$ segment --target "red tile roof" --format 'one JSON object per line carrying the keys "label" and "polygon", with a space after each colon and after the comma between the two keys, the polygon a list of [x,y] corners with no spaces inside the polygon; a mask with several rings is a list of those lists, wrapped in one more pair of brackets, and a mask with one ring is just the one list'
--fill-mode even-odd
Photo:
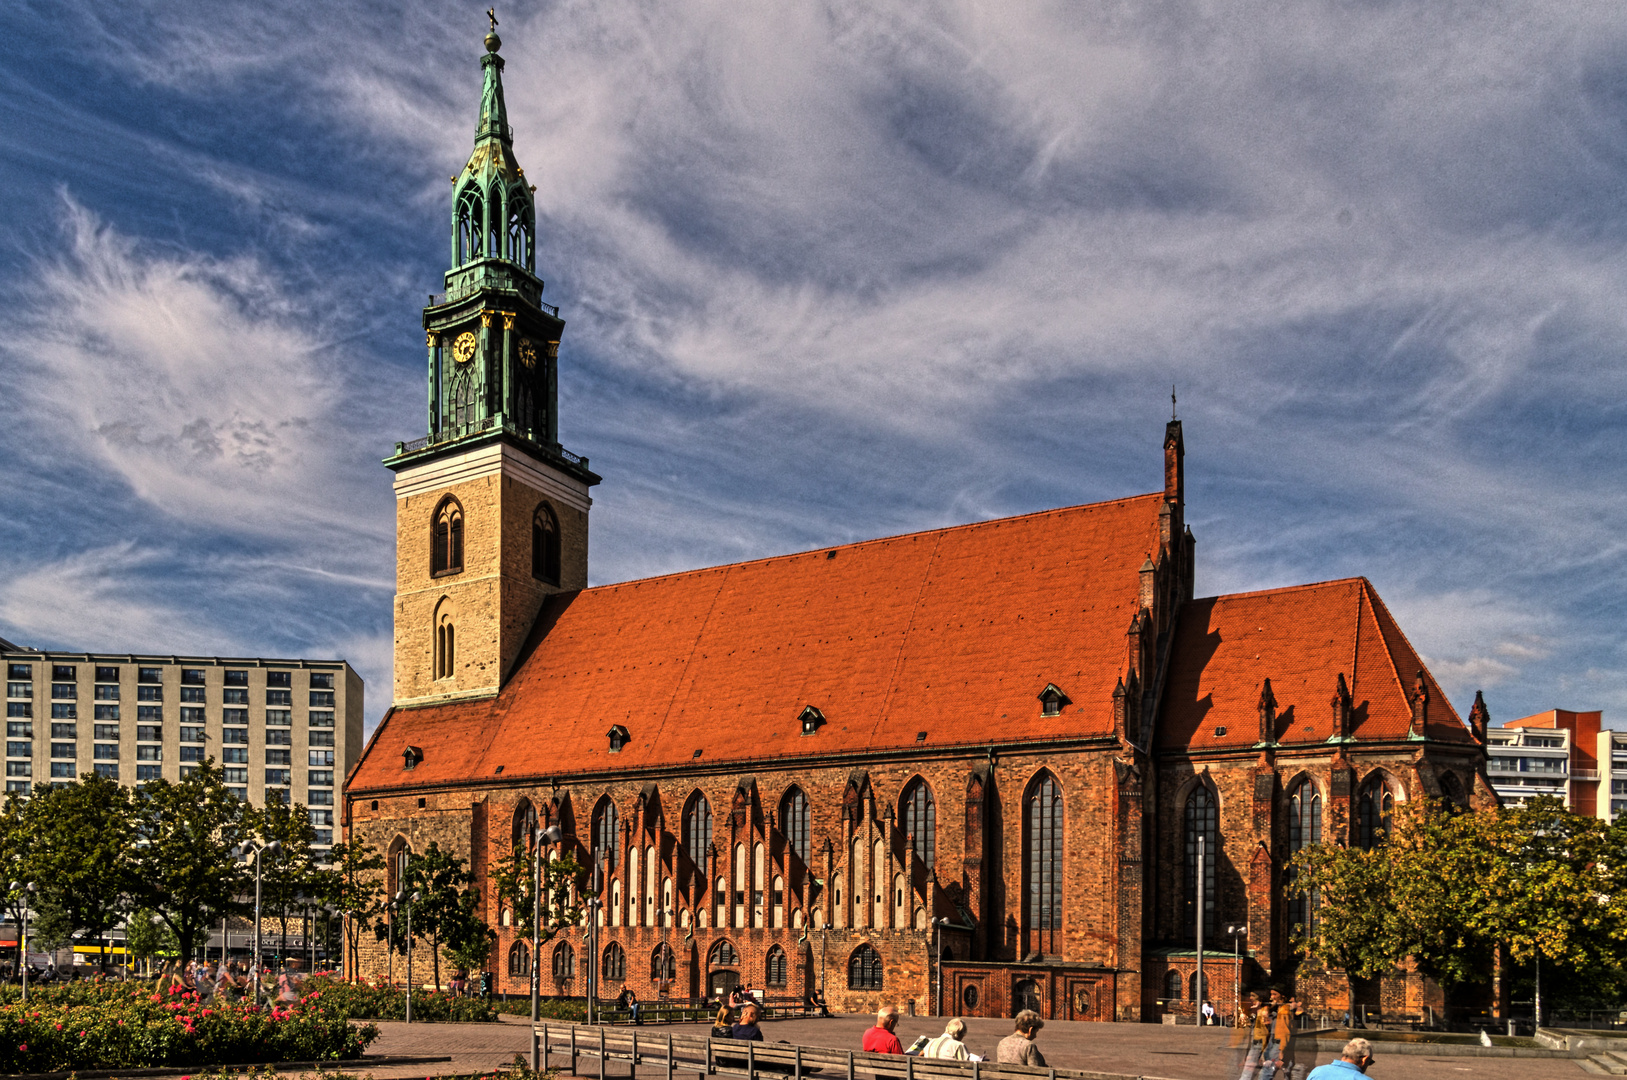
{"label": "red tile roof", "polygon": [[1417,672],[1423,669],[1429,690],[1428,737],[1469,742],[1470,734],[1366,578],[1193,600],[1182,608],[1157,736],[1160,749],[1188,747],[1195,751],[1250,747],[1259,740],[1259,700],[1263,680],[1270,678],[1279,713],[1278,740],[1285,744],[1325,741],[1334,734],[1332,703],[1339,674],[1344,673],[1353,699],[1352,735],[1359,739],[1404,739],[1410,730],[1410,694]]}
{"label": "red tile roof", "polygon": [[[505,777],[685,766],[699,753],[707,763],[913,748],[921,731],[934,746],[1111,733],[1113,690],[1124,668],[1127,628],[1137,608],[1139,567],[1157,548],[1160,493],[589,589],[551,598],[513,675],[495,699],[397,710],[388,715],[349,779],[348,790],[490,778],[503,765]],[[1038,696],[1051,682],[1071,699],[1062,717],[1042,718]],[[822,710],[827,722],[812,736],[802,737],[797,717],[808,704]],[[625,725],[632,738],[618,755],[609,754],[607,734],[612,724]],[[410,774],[402,768],[402,749],[421,746],[425,757]]]}

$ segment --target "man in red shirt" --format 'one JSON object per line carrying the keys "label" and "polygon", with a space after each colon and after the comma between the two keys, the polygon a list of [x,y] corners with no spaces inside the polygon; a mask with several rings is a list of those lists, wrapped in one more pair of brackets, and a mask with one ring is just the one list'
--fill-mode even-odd
{"label": "man in red shirt", "polygon": [[902,1055],[904,1049],[894,1032],[898,1019],[898,1010],[889,1004],[878,1011],[876,1024],[865,1032],[862,1043],[862,1049],[866,1052]]}

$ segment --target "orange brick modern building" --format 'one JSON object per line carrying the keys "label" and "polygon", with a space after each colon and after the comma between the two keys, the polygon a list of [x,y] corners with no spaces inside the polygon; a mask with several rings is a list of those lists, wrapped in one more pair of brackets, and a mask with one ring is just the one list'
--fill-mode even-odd
{"label": "orange brick modern building", "polygon": [[[581,926],[562,931],[539,958],[545,994],[581,996],[594,970],[602,998],[630,985],[641,997],[710,995],[739,982],[798,999],[821,988],[836,1008],[865,1011],[884,1001],[952,1013],[1000,1016],[1027,1004],[1054,1018],[1139,1021],[1193,1009],[1197,920],[1205,920],[1210,997],[1226,1009],[1234,983],[1226,924],[1246,924],[1244,985],[1295,977],[1289,934],[1309,912],[1285,897],[1285,865],[1298,846],[1319,840],[1369,843],[1397,802],[1427,796],[1486,801],[1484,706],[1461,721],[1369,584],[1361,579],[1219,598],[1193,598],[1195,543],[1185,524],[1183,428],[1173,420],[1163,434],[1163,487],[1149,495],[586,589],[591,470],[558,444],[554,362],[563,325],[534,274],[531,193],[512,155],[495,33],[489,37],[477,149],[454,188],[452,270],[425,315],[430,384],[429,437],[396,447],[399,546],[394,703],[348,780],[343,817],[349,838],[389,852],[391,890],[402,859],[436,841],[470,859],[491,925],[497,926],[499,989],[524,992],[533,960],[488,876],[535,821],[562,829],[562,847],[605,872],[596,957]],[[1431,988],[1399,978],[1389,992],[1417,999]],[[367,973],[383,975],[383,951],[362,955]]]}

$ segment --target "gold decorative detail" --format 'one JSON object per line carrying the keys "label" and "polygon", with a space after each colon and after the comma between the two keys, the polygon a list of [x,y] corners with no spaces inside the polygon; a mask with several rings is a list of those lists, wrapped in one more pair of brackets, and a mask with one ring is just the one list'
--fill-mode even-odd
{"label": "gold decorative detail", "polygon": [[558,353],[558,349],[560,342],[557,340],[552,340],[545,343],[545,356],[550,359],[557,359]]}
{"label": "gold decorative detail", "polygon": [[456,363],[460,365],[468,363],[472,358],[476,350],[477,344],[476,335],[470,331],[465,331],[456,338],[453,347],[453,353]]}
{"label": "gold decorative detail", "polygon": [[515,316],[513,313],[503,312],[504,330],[509,331],[514,329]]}
{"label": "gold decorative detail", "polygon": [[524,366],[529,369],[534,367],[536,362],[536,352],[534,344],[529,338],[521,338],[518,345],[518,352],[519,358]]}
{"label": "gold decorative detail", "polygon": [[426,332],[426,346],[429,348],[434,348],[436,344],[436,335],[432,332]]}
{"label": "gold decorative detail", "polygon": [[493,312],[488,310],[481,312],[481,316],[482,326],[486,328],[490,328],[492,322]]}

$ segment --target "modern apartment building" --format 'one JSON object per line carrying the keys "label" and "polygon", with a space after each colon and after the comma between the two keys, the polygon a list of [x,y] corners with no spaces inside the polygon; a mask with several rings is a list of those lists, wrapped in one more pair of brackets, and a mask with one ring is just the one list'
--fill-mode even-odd
{"label": "modern apartment building", "polygon": [[37,785],[68,782],[94,771],[131,786],[161,778],[176,781],[210,758],[220,765],[234,794],[257,806],[272,798],[308,807],[320,847],[333,843],[335,807],[344,776],[362,749],[364,683],[343,660],[193,657],[40,652],[12,647],[0,653],[6,672],[5,790],[27,794]]}
{"label": "modern apartment building", "polygon": [[1602,730],[1602,712],[1576,712],[1556,709],[1508,722],[1488,732],[1488,773],[1494,789],[1506,806],[1520,804],[1538,795],[1556,795],[1574,812],[1610,819],[1611,811],[1609,763],[1614,739],[1622,739],[1623,779],[1627,781],[1627,735]]}

